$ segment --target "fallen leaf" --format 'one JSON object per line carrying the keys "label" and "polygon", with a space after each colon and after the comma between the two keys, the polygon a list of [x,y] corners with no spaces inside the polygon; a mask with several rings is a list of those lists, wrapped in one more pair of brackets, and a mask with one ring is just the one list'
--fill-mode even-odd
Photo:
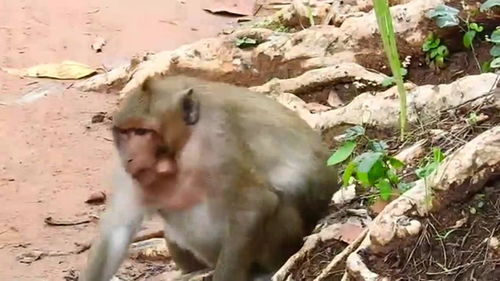
{"label": "fallen leaf", "polygon": [[348,186],[340,188],[332,197],[333,204],[340,205],[346,204],[352,201],[356,196],[356,192],[355,187],[357,187],[353,184]]}
{"label": "fallen leaf", "polygon": [[2,68],[2,70],[10,74],[21,76],[29,77],[42,78],[50,78],[63,80],[72,79],[80,79],[91,75],[96,73],[96,70],[87,65],[72,61],[64,61],[58,64],[42,64],[31,67],[24,69]]}
{"label": "fallen leaf", "polygon": [[78,219],[73,220],[57,219],[55,219],[49,216],[44,219],[44,222],[49,225],[54,226],[69,226],[83,224],[89,223],[93,220],[88,218],[84,219],[76,220]]}
{"label": "fallen leaf", "polygon": [[142,241],[134,243],[130,246],[130,251],[129,249],[130,256],[134,259],[147,260],[151,261],[162,260],[167,260],[171,257],[168,251],[165,239],[163,238],[154,238]]}
{"label": "fallen leaf", "polygon": [[225,13],[242,16],[253,15],[255,7],[255,0],[210,0],[212,1],[207,1],[203,8],[203,10],[216,14],[221,13]]}
{"label": "fallen leaf", "polygon": [[103,51],[102,50],[102,49],[106,44],[107,43],[105,39],[101,37],[97,37],[94,42],[91,46],[92,49],[98,53]]}
{"label": "fallen leaf", "polygon": [[343,101],[339,98],[338,94],[334,91],[330,91],[327,99],[327,103],[333,108],[337,108],[342,106],[344,105]]}
{"label": "fallen leaf", "polygon": [[344,242],[350,244],[354,241],[355,241],[358,236],[363,232],[364,228],[363,226],[359,224],[349,223],[345,223],[340,226],[338,233],[340,235],[339,239]]}
{"label": "fallen leaf", "polygon": [[106,112],[100,112],[92,116],[91,121],[91,123],[99,123],[103,122],[106,116]]}
{"label": "fallen leaf", "polygon": [[389,199],[387,200],[383,200],[382,198],[378,197],[374,203],[370,206],[370,210],[376,215],[377,215],[391,202],[399,197],[399,193],[397,190],[393,190],[391,195]]}
{"label": "fallen leaf", "polygon": [[[106,195],[104,192],[100,191],[99,192],[95,192],[91,194],[87,200],[84,202],[88,204],[93,204],[97,205],[102,204],[106,201]],[[92,120],[92,123],[97,123],[95,122],[94,121],[94,117]]]}

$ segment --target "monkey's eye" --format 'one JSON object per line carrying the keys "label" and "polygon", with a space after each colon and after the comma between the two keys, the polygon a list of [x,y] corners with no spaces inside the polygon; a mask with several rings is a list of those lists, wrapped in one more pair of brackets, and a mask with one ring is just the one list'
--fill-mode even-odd
{"label": "monkey's eye", "polygon": [[115,127],[114,130],[117,130],[115,131],[122,135],[125,135],[129,133],[129,130],[127,129],[123,129]]}
{"label": "monkey's eye", "polygon": [[134,134],[137,135],[141,136],[146,134],[150,132],[151,131],[146,129],[140,128],[134,130]]}

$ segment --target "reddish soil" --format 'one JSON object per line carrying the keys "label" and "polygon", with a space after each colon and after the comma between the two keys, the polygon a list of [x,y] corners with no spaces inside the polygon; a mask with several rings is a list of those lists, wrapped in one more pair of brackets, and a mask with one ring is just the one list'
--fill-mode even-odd
{"label": "reddish soil", "polygon": [[[117,96],[112,94],[82,93],[70,88],[71,82],[60,83],[52,80],[23,79],[0,72],[0,217],[0,280],[72,280],[73,270],[80,270],[88,253],[74,254],[69,252],[77,250],[75,243],[89,243],[96,234],[96,221],[74,226],[49,226],[44,223],[44,218],[79,220],[100,214],[104,206],[91,206],[84,203],[90,194],[97,191],[108,191],[108,180],[112,150],[107,120],[102,123],[91,123],[92,117],[99,112],[111,112],[115,107]],[[0,0],[0,66],[17,68],[70,59],[97,67],[117,65],[137,53],[171,49],[207,36],[212,36],[237,19],[213,15],[201,10],[201,0],[179,1],[151,0],[146,7],[142,1],[116,0],[65,1],[61,0],[46,1],[24,0],[18,1]],[[42,98],[23,104],[12,103],[27,93],[36,89],[49,91]],[[28,264],[20,262],[18,256],[38,250],[48,255]],[[102,52],[97,54],[90,47],[98,36],[108,40]],[[156,224],[152,222],[148,226],[153,230]]]}
{"label": "reddish soil", "polygon": [[486,187],[467,202],[463,203],[455,203],[438,213],[430,217],[424,222],[423,230],[418,238],[405,242],[406,247],[399,247],[386,255],[365,253],[365,259],[368,263],[370,268],[375,271],[391,277],[395,280],[470,280],[493,281],[498,279],[500,272],[500,259],[497,250],[491,248],[488,243],[489,239],[496,237],[500,234],[499,224],[500,212],[500,183],[497,179],[486,185]]}

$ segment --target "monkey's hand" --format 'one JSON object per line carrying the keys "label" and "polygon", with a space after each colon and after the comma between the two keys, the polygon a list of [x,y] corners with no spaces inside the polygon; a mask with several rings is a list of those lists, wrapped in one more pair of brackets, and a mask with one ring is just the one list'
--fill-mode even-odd
{"label": "monkey's hand", "polygon": [[114,190],[115,193],[108,209],[102,218],[100,225],[100,236],[93,245],[91,249],[89,259],[86,267],[79,279],[81,281],[109,281],[117,271],[127,254],[128,248],[134,236],[138,231],[146,211],[143,206],[138,200],[138,197],[134,191],[135,187],[133,181],[130,177],[117,175],[114,184],[116,188]]}

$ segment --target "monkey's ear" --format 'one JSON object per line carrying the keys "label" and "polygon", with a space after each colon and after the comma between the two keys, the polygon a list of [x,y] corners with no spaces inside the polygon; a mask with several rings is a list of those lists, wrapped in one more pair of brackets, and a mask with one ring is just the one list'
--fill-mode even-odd
{"label": "monkey's ear", "polygon": [[192,88],[189,89],[184,92],[181,103],[183,115],[184,122],[188,125],[193,125],[197,123],[199,119],[200,115],[200,104],[198,99],[194,96],[194,92]]}

